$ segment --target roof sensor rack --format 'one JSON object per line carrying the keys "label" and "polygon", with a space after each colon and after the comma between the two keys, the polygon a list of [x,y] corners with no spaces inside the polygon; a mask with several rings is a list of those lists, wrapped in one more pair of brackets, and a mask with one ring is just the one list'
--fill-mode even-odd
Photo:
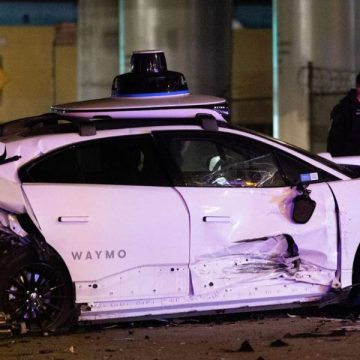
{"label": "roof sensor rack", "polygon": [[35,129],[44,128],[61,125],[61,122],[67,122],[76,126],[80,136],[91,136],[96,135],[96,126],[93,121],[105,118],[107,119],[112,118],[107,116],[101,117],[97,116],[93,118],[87,119],[79,117],[63,116],[53,113],[47,113],[42,115],[33,117],[19,119],[4,124],[0,126],[0,136],[6,136],[15,135],[25,131],[32,131]]}
{"label": "roof sensor rack", "polygon": [[196,119],[201,121],[201,126],[204,130],[211,131],[218,131],[218,124],[216,119],[213,115],[205,113],[200,113],[196,115]]}

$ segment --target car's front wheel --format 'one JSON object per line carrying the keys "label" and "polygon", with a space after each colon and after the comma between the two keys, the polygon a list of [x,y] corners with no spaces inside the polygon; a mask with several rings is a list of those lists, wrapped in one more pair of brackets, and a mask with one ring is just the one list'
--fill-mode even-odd
{"label": "car's front wheel", "polygon": [[2,275],[0,281],[0,292],[2,309],[12,322],[26,324],[27,329],[31,331],[54,331],[67,326],[73,317],[73,306],[74,300],[71,279],[60,260],[54,255],[50,255],[47,261],[41,261],[32,249],[24,249],[19,252],[11,253],[7,258],[2,260]]}

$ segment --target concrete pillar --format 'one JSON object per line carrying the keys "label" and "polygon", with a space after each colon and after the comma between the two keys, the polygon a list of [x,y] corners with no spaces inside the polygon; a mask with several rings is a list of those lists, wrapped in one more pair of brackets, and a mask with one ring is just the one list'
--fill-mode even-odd
{"label": "concrete pillar", "polygon": [[232,0],[119,0],[124,1],[125,15],[125,51],[127,64],[132,51],[142,49],[160,49],[165,51],[169,69],[183,72],[186,77],[191,93],[205,93],[220,96],[228,96],[230,89],[231,65],[231,38]]}
{"label": "concrete pillar", "polygon": [[183,72],[188,82],[192,93],[205,93],[220,96],[228,96],[230,89],[232,0],[123,0],[125,4],[125,51],[127,64],[132,51],[142,49],[160,49],[165,51],[169,69]]}
{"label": "concrete pillar", "polygon": [[354,28],[355,36],[354,42],[355,50],[355,71],[360,72],[360,1],[355,1],[354,10],[354,16],[355,30]]}
{"label": "concrete pillar", "polygon": [[111,84],[113,77],[118,74],[121,66],[123,72],[127,72],[130,57],[133,50],[154,49],[161,49],[165,51],[169,69],[183,72],[187,78],[191,93],[204,93],[222,96],[229,96],[231,71],[231,36],[232,0],[97,0],[79,0],[78,55],[79,89],[78,94],[80,99],[84,99],[109,96]]}
{"label": "concrete pillar", "polygon": [[111,85],[113,78],[119,73],[118,28],[118,0],[79,0],[78,7],[78,96],[79,100],[106,97],[110,96],[111,92]]}
{"label": "concrete pillar", "polygon": [[279,134],[281,139],[305,148],[310,148],[310,132],[308,98],[308,94],[304,85],[304,79],[301,79],[301,69],[311,60],[316,66],[352,70],[355,66],[355,35],[354,16],[355,0],[349,0],[277,0],[278,22],[278,68],[279,90]]}

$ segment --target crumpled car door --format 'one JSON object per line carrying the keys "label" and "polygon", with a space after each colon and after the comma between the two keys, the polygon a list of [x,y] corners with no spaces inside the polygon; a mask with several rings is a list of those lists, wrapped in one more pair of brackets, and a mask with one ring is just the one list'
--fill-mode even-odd
{"label": "crumpled car door", "polygon": [[[190,266],[193,294],[213,293],[217,291],[228,292],[251,285],[278,285],[283,287],[288,285],[309,284],[304,291],[317,294],[326,292],[330,286],[338,286],[336,275],[338,264],[337,224],[334,198],[326,182],[311,184],[308,188],[311,192],[311,197],[317,204],[309,221],[305,224],[295,223],[292,219],[293,200],[298,194],[298,190],[287,185],[279,174],[279,166],[270,147],[229,134],[195,131],[191,132],[157,132],[156,136],[168,160],[177,190],[184,200],[189,210],[191,231],[190,254]],[[247,296],[245,291],[239,291],[238,296]],[[242,141],[244,149],[242,153]]]}

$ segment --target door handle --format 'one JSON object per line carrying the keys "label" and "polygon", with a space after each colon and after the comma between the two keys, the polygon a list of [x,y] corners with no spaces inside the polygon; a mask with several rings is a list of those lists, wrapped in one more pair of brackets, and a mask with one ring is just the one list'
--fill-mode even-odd
{"label": "door handle", "polygon": [[58,222],[64,223],[67,222],[78,222],[76,223],[83,222],[88,222],[89,220],[89,216],[61,216],[58,218]]}
{"label": "door handle", "polygon": [[213,223],[230,223],[231,221],[231,217],[229,216],[207,216],[203,217],[203,219],[204,222]]}

